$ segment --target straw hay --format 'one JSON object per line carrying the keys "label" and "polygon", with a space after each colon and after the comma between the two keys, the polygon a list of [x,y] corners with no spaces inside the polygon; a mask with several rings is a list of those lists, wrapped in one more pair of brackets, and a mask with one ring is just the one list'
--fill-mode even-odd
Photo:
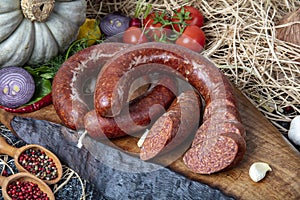
{"label": "straw hay", "polygon": [[[288,125],[292,118],[300,113],[300,47],[275,39],[276,25],[277,21],[286,14],[295,10],[300,6],[300,2],[293,0],[278,1],[274,0],[257,1],[253,0],[220,0],[200,1],[166,0],[156,1],[150,0],[154,10],[166,10],[172,15],[172,10],[186,4],[195,6],[203,12],[206,20],[203,29],[207,37],[207,44],[202,54],[207,57],[219,67],[229,78],[272,123],[282,132],[286,134],[288,126],[283,126],[285,121]],[[87,0],[88,4],[87,16],[99,18],[107,13],[114,11],[119,11],[133,17],[137,1],[131,0],[127,0],[123,1],[119,0],[110,1],[100,0]],[[286,113],[286,107],[292,108],[293,112]]]}

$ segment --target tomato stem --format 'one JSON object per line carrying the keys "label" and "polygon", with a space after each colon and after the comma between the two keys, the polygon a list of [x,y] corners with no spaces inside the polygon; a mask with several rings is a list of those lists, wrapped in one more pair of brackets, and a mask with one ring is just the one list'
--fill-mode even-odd
{"label": "tomato stem", "polygon": [[152,5],[148,3],[145,3],[145,0],[138,0],[136,6],[135,12],[134,14],[134,18],[138,18],[140,17],[140,13],[144,10],[145,10],[144,18],[149,14],[152,8]]}

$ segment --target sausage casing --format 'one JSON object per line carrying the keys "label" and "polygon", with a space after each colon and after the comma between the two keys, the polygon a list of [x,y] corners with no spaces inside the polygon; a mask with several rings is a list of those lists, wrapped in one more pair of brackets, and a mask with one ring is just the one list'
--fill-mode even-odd
{"label": "sausage casing", "polygon": [[100,140],[106,138],[115,138],[123,136],[132,134],[145,129],[167,110],[176,96],[177,90],[176,80],[173,79],[166,76],[162,76],[160,81],[151,89],[143,95],[131,101],[129,104],[128,110],[124,109],[120,114],[114,117],[107,117],[97,116],[95,110],[88,112],[84,118],[85,128],[89,135],[96,140]]}
{"label": "sausage casing", "polygon": [[[59,69],[54,78],[52,86],[52,99],[54,107],[63,124],[72,129],[80,129],[84,127],[83,117],[91,109],[92,101],[88,103],[89,99],[85,98],[85,91],[86,81],[89,80],[96,79],[98,74],[105,62],[116,54],[120,51],[130,46],[125,44],[119,43],[103,43],[85,49],[79,52],[72,56],[66,61],[62,65]],[[92,94],[86,94],[92,96],[92,100],[93,100],[93,91],[91,91]]]}
{"label": "sausage casing", "polygon": [[[126,80],[116,88],[122,77],[128,72],[133,70],[140,71],[141,74],[150,72],[151,70],[159,72],[168,72],[172,74],[179,74],[193,86],[203,96],[206,105],[212,105],[209,111],[204,110],[203,123],[208,120],[214,123],[219,123],[226,131],[228,122],[234,122],[242,126],[238,110],[233,93],[233,87],[222,72],[210,61],[197,53],[173,44],[169,44],[152,42],[133,46],[119,53],[111,60],[105,64],[98,76],[94,98],[96,113],[101,116],[106,116],[120,113],[122,109],[128,88]],[[198,134],[204,134],[206,139],[203,143],[199,143],[191,148],[184,156],[184,161],[187,167],[197,173],[209,174],[223,170],[239,162],[245,153],[246,145],[245,141],[243,137],[244,133],[237,134],[233,132],[223,133],[214,132],[213,126],[209,127],[203,132],[198,130],[195,137],[196,139]],[[204,151],[212,152],[207,156]],[[150,65],[145,71],[144,65]],[[218,102],[227,101],[223,104]],[[217,110],[222,109],[221,113]],[[209,114],[206,118],[207,112]]]}

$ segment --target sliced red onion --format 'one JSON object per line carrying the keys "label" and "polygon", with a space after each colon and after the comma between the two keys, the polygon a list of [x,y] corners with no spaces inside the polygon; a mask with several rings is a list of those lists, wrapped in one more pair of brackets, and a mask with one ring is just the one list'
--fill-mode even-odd
{"label": "sliced red onion", "polygon": [[129,27],[130,18],[126,16],[116,12],[106,15],[100,22],[100,26],[99,24],[101,30],[105,35],[109,37],[123,32]]}
{"label": "sliced red onion", "polygon": [[20,67],[16,67],[12,66],[13,67],[5,67],[1,69],[0,70],[0,105],[11,108],[15,108],[20,106],[28,102],[32,97],[34,93],[35,89],[35,84],[32,76],[24,69]]}

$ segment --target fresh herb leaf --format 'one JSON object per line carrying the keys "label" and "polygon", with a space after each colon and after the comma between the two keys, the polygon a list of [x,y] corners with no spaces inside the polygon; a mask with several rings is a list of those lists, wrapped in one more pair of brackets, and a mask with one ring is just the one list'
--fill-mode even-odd
{"label": "fresh herb leaf", "polygon": [[50,73],[45,73],[40,75],[42,78],[47,79],[48,79],[48,80],[53,78],[55,74],[53,73],[48,72]]}
{"label": "fresh herb leaf", "polygon": [[52,89],[51,81],[48,79],[46,79],[38,77],[34,77],[35,85],[35,92],[30,102],[29,102],[25,105],[29,105],[34,103],[42,99],[42,98],[50,93]]}

